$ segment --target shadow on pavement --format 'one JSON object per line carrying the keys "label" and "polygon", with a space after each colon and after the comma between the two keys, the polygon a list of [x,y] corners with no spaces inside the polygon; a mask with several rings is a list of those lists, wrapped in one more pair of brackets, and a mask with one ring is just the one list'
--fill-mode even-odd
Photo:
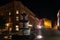
{"label": "shadow on pavement", "polygon": [[12,35],[12,39],[15,40],[34,40],[35,36],[31,35],[22,35],[24,36],[20,35]]}

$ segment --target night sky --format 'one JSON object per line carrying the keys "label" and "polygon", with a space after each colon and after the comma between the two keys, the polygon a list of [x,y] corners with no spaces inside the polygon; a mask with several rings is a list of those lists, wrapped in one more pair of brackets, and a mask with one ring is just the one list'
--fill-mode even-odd
{"label": "night sky", "polygon": [[[58,18],[56,16],[58,11],[60,8],[60,1],[58,0],[20,0],[24,5],[28,7],[31,11],[35,13],[38,18],[47,18],[53,20],[54,21]],[[0,6],[1,6],[10,2],[12,1],[10,0],[6,1],[8,0],[0,0]]]}

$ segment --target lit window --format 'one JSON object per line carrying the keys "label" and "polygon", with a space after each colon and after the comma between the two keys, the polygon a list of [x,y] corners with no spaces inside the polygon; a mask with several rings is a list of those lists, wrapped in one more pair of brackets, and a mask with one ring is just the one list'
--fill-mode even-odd
{"label": "lit window", "polygon": [[19,31],[19,28],[16,28],[16,31]]}
{"label": "lit window", "polygon": [[19,11],[17,9],[16,14],[19,14]]}
{"label": "lit window", "polygon": [[19,21],[19,17],[17,15],[16,20],[17,21]]}
{"label": "lit window", "polygon": [[19,25],[16,25],[16,31],[19,31]]}
{"label": "lit window", "polygon": [[7,28],[9,25],[10,27],[10,23],[6,23]]}
{"label": "lit window", "polygon": [[19,28],[18,24],[17,26],[16,24],[16,28]]}
{"label": "lit window", "polygon": [[12,30],[11,26],[9,30],[12,31]]}
{"label": "lit window", "polygon": [[4,36],[4,39],[8,39],[8,36]]}
{"label": "lit window", "polygon": [[9,12],[9,15],[11,15],[11,12]]}

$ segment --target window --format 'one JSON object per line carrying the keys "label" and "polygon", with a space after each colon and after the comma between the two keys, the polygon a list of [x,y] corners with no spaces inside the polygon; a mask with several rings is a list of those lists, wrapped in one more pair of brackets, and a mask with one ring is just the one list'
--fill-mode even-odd
{"label": "window", "polygon": [[16,14],[19,14],[19,11],[17,9]]}
{"label": "window", "polygon": [[19,28],[16,28],[16,31],[19,31]]}
{"label": "window", "polygon": [[16,31],[19,31],[19,25],[16,25]]}
{"label": "window", "polygon": [[11,12],[9,12],[9,15],[11,15]]}
{"label": "window", "polygon": [[19,17],[17,15],[16,20],[17,21],[19,21]]}
{"label": "window", "polygon": [[12,31],[12,28],[10,26],[9,31]]}
{"label": "window", "polygon": [[19,28],[19,25],[16,25],[16,28]]}

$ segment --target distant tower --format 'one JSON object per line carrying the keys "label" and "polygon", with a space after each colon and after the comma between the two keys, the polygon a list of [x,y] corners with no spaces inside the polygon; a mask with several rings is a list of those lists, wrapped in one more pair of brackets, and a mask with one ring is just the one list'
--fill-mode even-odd
{"label": "distant tower", "polygon": [[57,24],[59,30],[60,28],[60,9],[57,14]]}

